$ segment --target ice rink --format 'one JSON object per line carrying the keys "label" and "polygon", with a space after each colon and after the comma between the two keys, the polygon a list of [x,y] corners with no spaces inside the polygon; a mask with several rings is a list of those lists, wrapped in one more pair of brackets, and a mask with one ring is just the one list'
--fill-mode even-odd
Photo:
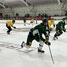
{"label": "ice rink", "polygon": [[[34,40],[31,47],[35,47],[32,51],[29,51],[29,50],[33,49],[31,48],[28,50],[28,53],[26,48],[20,49],[19,49],[22,42],[23,41],[27,42],[26,41],[26,40],[28,33],[29,29],[35,26],[36,25],[31,26],[33,25],[28,25],[24,26],[23,24],[16,24],[14,25],[18,28],[16,29],[14,29],[12,30],[10,35],[6,34],[7,29],[5,23],[0,23],[0,67],[66,67],[67,65],[67,32],[63,32],[63,33],[59,38],[58,40],[53,40],[53,37],[55,33],[55,31],[51,32],[50,38],[51,46],[50,46],[52,53],[55,64],[52,63],[54,62],[52,62],[49,50],[49,48],[45,43],[43,49],[45,52],[44,54],[40,53],[37,52],[37,47],[40,45],[38,45],[39,43],[35,41]],[[14,48],[10,46],[14,46],[18,48]]]}

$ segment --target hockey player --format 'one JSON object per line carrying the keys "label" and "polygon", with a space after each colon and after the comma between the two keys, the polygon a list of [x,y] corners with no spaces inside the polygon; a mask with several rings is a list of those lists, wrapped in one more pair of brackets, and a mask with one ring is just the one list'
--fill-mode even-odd
{"label": "hockey player", "polygon": [[12,30],[11,26],[12,27],[16,29],[16,27],[12,25],[15,23],[15,20],[11,20],[13,21],[8,21],[6,22],[6,26],[8,29],[7,34],[10,34],[10,31]]}
{"label": "hockey player", "polygon": [[[44,16],[46,17],[42,18],[47,20],[46,31],[46,32],[48,35],[49,37],[49,31],[48,20],[48,16]],[[42,21],[43,23],[43,20]]]}
{"label": "hockey player", "polygon": [[23,17],[24,26],[26,26],[26,17]]}
{"label": "hockey player", "polygon": [[31,23],[33,26],[34,19],[32,17],[32,21],[31,19],[29,26]]}
{"label": "hockey player", "polygon": [[50,18],[52,19],[48,22],[49,32],[49,36],[50,34],[50,33],[52,30],[51,26],[52,24],[54,28],[55,27],[55,23],[53,18]]}
{"label": "hockey player", "polygon": [[62,21],[58,22],[58,24],[56,26],[56,32],[53,38],[54,40],[58,39],[58,35],[59,36],[64,32],[62,31],[66,32],[65,25],[65,18],[63,18]]}
{"label": "hockey player", "polygon": [[[42,48],[44,44],[44,43],[49,46],[51,45],[49,41],[48,42],[48,37],[46,31],[47,19],[44,19],[42,23],[38,25],[31,29],[28,35],[26,44],[23,43],[25,42],[22,42],[21,47],[25,46],[26,47],[31,47],[32,41],[35,40],[40,43],[38,48],[38,52],[44,53],[44,49],[43,51]],[[47,39],[44,39],[42,35],[43,33]]]}

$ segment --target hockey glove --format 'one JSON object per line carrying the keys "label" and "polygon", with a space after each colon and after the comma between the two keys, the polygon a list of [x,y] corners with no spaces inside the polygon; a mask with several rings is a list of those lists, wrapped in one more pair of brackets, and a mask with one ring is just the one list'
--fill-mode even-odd
{"label": "hockey glove", "polygon": [[50,46],[52,44],[46,40],[45,43],[46,45]]}
{"label": "hockey glove", "polygon": [[16,27],[13,28],[16,29]]}
{"label": "hockey glove", "polygon": [[46,40],[49,40],[49,36],[47,34],[46,36]]}
{"label": "hockey glove", "polygon": [[64,32],[66,32],[66,29],[63,29]]}

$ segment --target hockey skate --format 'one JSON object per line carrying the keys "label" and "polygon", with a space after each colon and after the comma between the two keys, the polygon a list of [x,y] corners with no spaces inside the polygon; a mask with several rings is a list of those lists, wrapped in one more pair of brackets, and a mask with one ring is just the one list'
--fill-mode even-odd
{"label": "hockey skate", "polygon": [[44,50],[40,50],[38,47],[38,52],[43,53],[44,53]]}
{"label": "hockey skate", "polygon": [[25,45],[25,42],[23,41],[21,44],[22,49]]}
{"label": "hockey skate", "polygon": [[7,31],[7,34],[9,34],[11,33]]}
{"label": "hockey skate", "polygon": [[53,41],[54,40],[58,39],[57,35],[56,37],[53,37]]}

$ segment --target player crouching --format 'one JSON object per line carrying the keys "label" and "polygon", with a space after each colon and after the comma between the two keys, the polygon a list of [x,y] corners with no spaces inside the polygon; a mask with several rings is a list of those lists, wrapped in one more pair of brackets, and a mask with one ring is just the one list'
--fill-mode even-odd
{"label": "player crouching", "polygon": [[62,21],[59,22],[56,26],[56,32],[53,38],[53,40],[54,40],[58,39],[58,35],[59,37],[62,33],[63,35],[63,31],[66,32],[65,25],[65,18],[63,18]]}
{"label": "player crouching", "polygon": [[[44,34],[46,38],[47,33],[46,32],[47,19],[44,19],[42,23],[36,26],[30,30],[28,35],[26,44],[23,42],[22,41],[21,47],[25,47],[24,46],[28,48],[30,48],[33,40],[35,40],[40,43],[38,48],[38,52],[44,53],[44,49],[43,51],[42,48],[44,44],[44,43],[49,46],[52,44],[45,38],[45,39],[42,37],[42,34]],[[49,40],[49,37],[48,38]]]}
{"label": "player crouching", "polygon": [[6,22],[6,26],[8,29],[7,34],[10,34],[10,31],[13,29],[11,27],[15,28],[15,29],[17,28],[12,25],[15,23],[15,20],[11,20],[13,21],[8,21]]}

